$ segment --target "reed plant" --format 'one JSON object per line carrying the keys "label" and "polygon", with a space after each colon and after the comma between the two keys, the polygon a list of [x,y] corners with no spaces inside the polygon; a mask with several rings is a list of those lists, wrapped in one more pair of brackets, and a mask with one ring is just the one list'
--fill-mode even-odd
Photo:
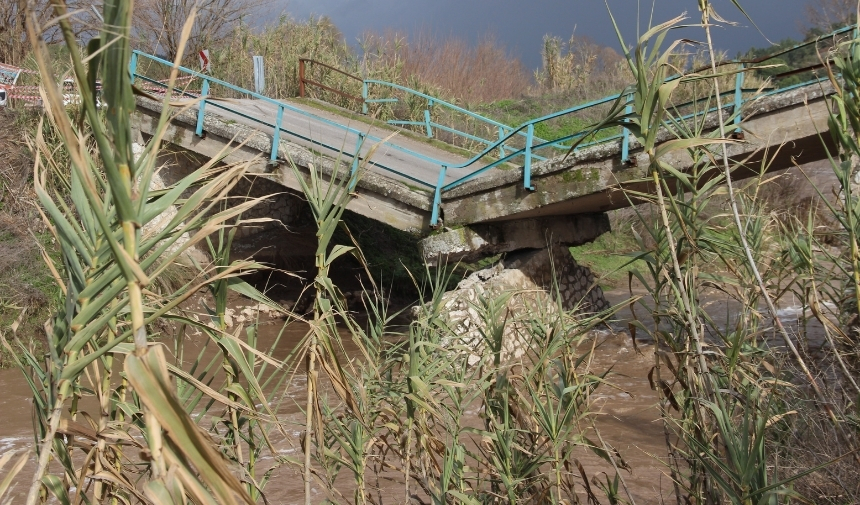
{"label": "reed plant", "polygon": [[[650,315],[631,322],[631,330],[645,333],[656,343],[655,362],[647,377],[661,398],[659,406],[667,442],[668,466],[678,503],[773,503],[799,497],[793,483],[837,460],[856,457],[856,428],[851,420],[854,401],[833,402],[833,390],[825,386],[776,311],[778,298],[791,289],[824,325],[828,334],[835,331],[833,320],[821,312],[820,294],[833,292],[833,273],[824,276],[827,260],[816,258],[809,244],[814,235],[786,236],[776,218],[768,212],[759,193],[774,152],[768,152],[753,183],[741,190],[732,179],[732,172],[745,162],[730,162],[725,147],[732,142],[733,116],[723,113],[721,92],[728,79],[744,69],[718,67],[709,32],[714,13],[708,1],[700,2],[711,67],[709,72],[687,74],[667,80],[677,69],[672,60],[680,41],[662,50],[665,37],[680,18],[650,28],[626,56],[636,81],[629,89],[632,112],[627,112],[620,101],[600,126],[615,124],[627,127],[647,157],[646,176],[625,190],[631,201],[649,202],[636,210],[640,222],[636,236],[642,250],[636,257],[645,266],[630,273],[649,293],[633,307]],[[844,450],[825,461],[783,469],[784,462],[795,457],[782,434],[798,412],[805,418],[813,413],[792,394],[797,386],[805,387],[818,402],[834,439],[842,440]],[[716,109],[717,129],[707,128],[705,118],[684,120],[672,97],[685,86],[699,93],[693,106],[702,110]],[[724,315],[714,314],[702,300],[711,293],[727,297],[734,313]],[[835,112],[829,124],[837,141],[846,140],[847,120]],[[673,166],[671,152],[682,151],[693,164],[684,172]],[[838,375],[848,384],[855,383],[844,359],[837,359],[841,364]],[[849,164],[833,162],[845,182]],[[844,278],[851,278],[850,260],[842,260]],[[727,211],[714,211],[715,201],[725,198]],[[843,210],[854,201],[850,197],[840,209],[843,226],[848,223]],[[842,94],[837,93],[834,102],[841,106]],[[844,66],[848,58],[835,60]]]}
{"label": "reed plant", "polygon": [[[441,291],[435,291],[413,323],[399,336],[391,326],[391,318],[372,295],[365,298],[369,320],[365,328],[348,322],[346,336],[358,350],[356,359],[335,361],[327,345],[318,345],[322,355],[309,357],[306,367],[317,385],[325,372],[332,389],[326,395],[315,385],[316,397],[308,406],[309,418],[309,430],[319,430],[306,461],[333,501],[351,503],[380,503],[419,499],[433,503],[539,502],[579,503],[590,489],[579,472],[575,448],[585,448],[610,461],[613,453],[598,443],[592,424],[591,396],[606,378],[590,373],[586,364],[588,346],[580,346],[587,338],[587,331],[598,319],[574,319],[573,314],[531,312],[515,320],[505,317],[512,293],[489,296],[477,302],[476,309],[484,329],[479,342],[463,340],[449,324]],[[515,336],[525,345],[525,358],[515,363],[503,360],[501,350],[514,324],[522,330]],[[329,309],[342,321],[350,316],[338,301]],[[436,274],[434,286],[445,286],[445,273]],[[322,363],[319,375],[313,373],[316,360]],[[338,342],[332,333],[325,338]]]}
{"label": "reed plant", "polygon": [[[12,335],[2,335],[33,391],[38,459],[27,503],[56,499],[62,503],[252,503],[276,501],[266,488],[281,467],[301,471],[305,502],[370,503],[636,503],[625,479],[626,462],[602,436],[594,407],[595,391],[612,386],[609,372],[592,368],[593,328],[613,312],[586,315],[562,311],[559,293],[487,292],[468,304],[475,320],[468,335],[450,318],[450,268],[413,272],[420,297],[413,321],[398,325],[380,289],[371,280],[363,291],[364,317],[357,317],[331,278],[332,268],[350,254],[367,269],[360,247],[334,243],[335,232],[351,237],[342,217],[361,172],[341,163],[332,175],[293,166],[317,228],[313,306],[305,338],[282,360],[273,356],[280,339],[263,349],[255,323],[230,329],[226,319],[230,291],[288,313],[239,277],[265,266],[230,257],[235,228],[257,200],[228,197],[248,166],[218,164],[219,156],[162,191],[150,189],[170,113],[194,104],[166,101],[158,132],[135,157],[130,118],[136,103],[128,74],[130,1],[108,0],[104,7],[105,28],[84,56],[71,52],[72,69],[83,99],[78,118],[65,109],[37,20],[29,18],[30,35],[42,74],[46,122],[58,131],[59,150],[40,132],[36,136],[35,188],[47,227],[60,249],[60,262],[45,258],[64,300],[46,327],[47,359]],[[842,227],[843,255],[832,255],[828,271],[814,255],[820,244],[811,222],[790,232],[763,207],[758,190],[762,177],[743,192],[730,180],[734,167],[722,151],[735,117],[719,115],[717,130],[707,129],[705,119],[683,120],[671,100],[681,86],[695,86],[705,94],[692,106],[721,111],[720,83],[735,76],[737,69],[691,74],[670,81],[680,41],[663,46],[680,17],[649,29],[625,56],[636,83],[624,91],[633,101],[618,100],[596,127],[627,127],[648,159],[637,189],[627,189],[631,201],[641,201],[638,263],[632,274],[649,292],[632,306],[642,317],[631,326],[656,342],[649,379],[657,394],[677,503],[775,503],[800,496],[794,485],[831,461],[791,467],[793,427],[827,425],[829,434],[852,459],[859,426],[855,400],[836,402],[837,392],[856,392],[855,336],[822,310],[824,300],[840,301],[847,326],[857,304],[857,199],[852,186],[857,145],[856,41],[842,48],[856,57],[835,59],[832,131],[840,150],[831,157],[843,191],[831,209]],[[785,292],[799,295],[827,329],[842,389],[826,388],[795,343],[776,316],[775,304]],[[212,262],[194,265],[194,275],[169,289],[158,285],[190,247],[207,243]],[[713,289],[727,296],[737,312],[723,319],[702,302]],[[63,0],[53,0],[57,22],[71,48],[76,44]],[[593,454],[606,478],[589,480],[582,453]],[[202,322],[185,311],[196,296],[207,305]],[[799,398],[819,402],[819,416],[801,415]],[[730,195],[728,211],[714,214],[708,206],[721,194]],[[300,401],[287,392],[300,373],[307,381]],[[201,332],[205,347],[189,357],[191,330]],[[49,173],[68,173],[66,189],[48,184]],[[694,161],[685,173],[671,163],[677,152]],[[287,401],[300,402],[301,420],[283,414]],[[101,80],[107,109],[96,108],[95,80]],[[301,448],[301,459],[288,456],[281,443]],[[146,226],[165,214],[171,216],[159,227]],[[701,2],[707,26],[709,4]]]}
{"label": "reed plant", "polygon": [[[100,37],[90,41],[86,57],[71,50],[72,69],[82,100],[79,118],[67,111],[41,34],[42,24],[31,12],[27,26],[41,72],[45,118],[59,133],[60,146],[48,144],[40,127],[33,142],[36,148],[35,187],[45,222],[60,251],[60,262],[44,257],[64,297],[58,312],[45,325],[48,353],[45,359],[16,338],[2,342],[14,354],[33,391],[38,461],[26,503],[38,503],[52,495],[61,502],[252,503],[265,483],[254,468],[261,448],[273,449],[259,423],[274,416],[256,378],[259,370],[284,366],[255,349],[252,327],[245,343],[216,323],[209,325],[186,316],[180,308],[200,290],[211,285],[219,302],[212,314],[214,321],[223,321],[223,294],[228,287],[265,302],[265,298],[236,277],[260,267],[254,261],[226,261],[224,240],[215,250],[216,263],[202,266],[200,273],[175,289],[159,289],[159,282],[191,247],[221,232],[257,202],[248,198],[225,208],[220,206],[247,169],[247,164],[219,166],[216,158],[164,190],[152,190],[150,182],[159,169],[158,158],[165,128],[175,105],[165,100],[159,131],[138,156],[134,155],[130,118],[136,103],[129,78],[131,2],[118,0],[104,3],[105,25]],[[210,367],[195,372],[203,357],[199,355],[190,373],[182,369],[182,329],[196,327],[216,346],[229,369],[214,382]],[[65,3],[56,0],[52,7],[68,47],[77,47]],[[226,432],[217,421],[209,431],[199,426],[215,403],[226,406]],[[162,330],[179,327],[174,364],[167,358]],[[67,192],[47,185],[48,173],[69,174]],[[102,111],[96,105],[95,84],[100,79],[108,107]],[[243,457],[240,447],[250,445],[249,456]],[[230,460],[239,464],[242,472],[233,472]],[[193,17],[185,24],[185,38],[193,22]]]}

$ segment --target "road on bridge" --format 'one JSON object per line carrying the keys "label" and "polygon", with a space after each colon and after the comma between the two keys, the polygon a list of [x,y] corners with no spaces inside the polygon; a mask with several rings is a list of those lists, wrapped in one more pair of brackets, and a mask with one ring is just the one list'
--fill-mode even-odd
{"label": "road on bridge", "polygon": [[[281,100],[281,102],[328,121],[346,126],[370,136],[385,139],[394,134],[393,138],[378,146],[370,160],[369,169],[383,176],[403,181],[415,186],[415,179],[423,181],[432,187],[437,183],[442,164],[457,165],[465,163],[467,158],[436,147],[413,137],[411,133],[391,127],[374,126],[361,121],[352,120],[344,116],[288,100]],[[324,121],[320,121],[285,107],[282,122],[281,140],[297,144],[336,159],[341,151],[352,154],[357,143],[357,134]],[[278,107],[273,103],[254,99],[224,99],[224,106],[233,110],[226,110],[218,106],[216,99],[206,104],[205,111],[207,115],[214,114],[225,120],[241,124],[272,136],[274,128],[249,118],[248,116],[273,124],[276,120]],[[469,167],[457,169],[449,169],[446,174],[445,183],[451,182],[486,165],[480,160]],[[363,145],[361,153],[363,158],[379,143],[368,140]],[[502,169],[494,168],[481,176],[491,177]],[[311,141],[338,147],[338,149],[329,149]],[[290,134],[290,132],[313,140],[309,141]],[[415,156],[409,152],[419,154],[434,161]],[[351,161],[348,155],[344,158]]]}

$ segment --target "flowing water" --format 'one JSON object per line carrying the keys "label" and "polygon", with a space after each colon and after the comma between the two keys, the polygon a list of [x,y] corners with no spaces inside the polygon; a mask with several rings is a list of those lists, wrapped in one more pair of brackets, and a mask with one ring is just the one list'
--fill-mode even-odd
{"label": "flowing water", "polygon": [[[607,378],[611,386],[601,386],[594,396],[595,423],[603,440],[617,450],[630,469],[620,471],[625,482],[637,504],[660,502],[660,497],[674,500],[666,460],[666,439],[658,408],[658,397],[650,387],[647,376],[654,363],[654,344],[640,335],[636,350],[623,322],[610,323],[611,330],[598,331],[580,351],[587,352],[593,346],[589,370],[596,373],[612,370]],[[18,369],[0,370],[0,420],[0,453],[29,450],[33,448],[32,421],[32,404],[29,387]],[[299,459],[301,450],[297,445],[303,426],[302,404],[306,389],[305,376],[299,372],[280,394],[274,392],[272,400],[282,399],[277,415],[285,420],[287,438],[275,432],[272,438],[278,451],[283,455]],[[298,503],[302,501],[303,484],[299,470],[282,466],[275,471],[266,489],[269,503]],[[306,326],[297,323],[288,327],[272,353],[273,358],[283,359],[300,343],[306,332]],[[602,474],[615,475],[613,468],[585,449],[574,455],[582,464],[589,479],[603,479]],[[272,319],[260,326],[259,349],[269,349],[282,327],[280,320]],[[732,313],[737,307],[715,294],[705,301],[711,314]],[[23,499],[33,468],[33,459],[19,476],[12,503]],[[789,325],[796,322],[802,310],[789,304],[780,309],[780,318]],[[184,356],[195,356],[205,341],[202,335],[190,339]],[[619,303],[627,298],[628,292],[619,290],[606,293],[611,302]],[[346,354],[357,354],[349,339],[345,339]],[[402,490],[402,480],[395,479],[387,485]],[[627,308],[617,314],[621,320],[632,317]],[[811,336],[821,335],[814,324],[809,326]],[[397,497],[403,496],[391,489],[382,494]],[[271,459],[259,462],[264,467],[271,464]],[[321,500],[322,490],[315,489]],[[206,351],[214,357],[214,349]],[[391,503],[403,501],[395,498]]]}

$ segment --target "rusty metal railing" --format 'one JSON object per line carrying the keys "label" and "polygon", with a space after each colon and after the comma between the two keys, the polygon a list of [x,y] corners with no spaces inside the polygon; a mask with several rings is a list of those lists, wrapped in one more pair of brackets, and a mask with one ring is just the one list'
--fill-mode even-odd
{"label": "rusty metal railing", "polygon": [[299,97],[306,98],[306,85],[318,87],[363,105],[364,97],[353,95],[326,85],[306,77],[306,66],[308,63],[321,66],[338,73],[363,84],[364,80],[357,76],[351,74],[327,64],[308,58],[299,58]]}

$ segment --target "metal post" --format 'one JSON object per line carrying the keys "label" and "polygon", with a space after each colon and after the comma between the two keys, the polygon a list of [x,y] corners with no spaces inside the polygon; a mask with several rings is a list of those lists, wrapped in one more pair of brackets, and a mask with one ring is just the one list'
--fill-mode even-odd
{"label": "metal post", "polygon": [[[500,125],[498,128],[498,138],[499,142],[501,142],[507,134],[507,130]],[[504,158],[506,154],[505,153],[505,148],[503,143],[500,143],[499,146],[499,155],[500,159]]]}
{"label": "metal post", "polygon": [[255,89],[256,93],[261,95],[265,94],[264,60],[262,56],[253,56],[254,77]]}
{"label": "metal post", "polygon": [[282,127],[282,123],[284,111],[284,106],[279,104],[275,128],[273,134],[272,148],[270,158],[270,164],[274,165],[277,159],[279,148],[279,142],[280,132]]}
{"label": "metal post", "polygon": [[299,96],[303,99],[305,96],[305,61],[303,58],[299,60]]}
{"label": "metal post", "polygon": [[351,168],[351,175],[354,175],[357,171],[359,166],[360,160],[360,153],[365,137],[364,133],[358,132],[357,137],[356,148],[353,156],[353,160]]}
{"label": "metal post", "polygon": [[[742,91],[745,72],[741,71],[736,76],[736,84],[734,102],[734,123],[736,127],[734,131],[734,136],[742,136],[742,130],[739,126],[741,122],[741,116],[740,112],[743,104],[743,95]],[[744,67],[743,62],[740,66],[742,70]]]}
{"label": "metal post", "polygon": [[137,53],[132,52],[130,61],[129,65],[130,79],[130,83],[133,84],[135,80],[135,76],[137,64],[138,57]]}
{"label": "metal post", "polygon": [[[621,159],[622,163],[629,163],[629,154],[630,132],[625,126],[622,131],[622,140]],[[633,95],[629,94],[626,100],[628,104],[625,109],[625,115],[629,115],[632,111],[632,107],[629,103],[632,101]],[[625,119],[625,123],[630,120]]]}
{"label": "metal post", "polygon": [[425,109],[424,112],[424,116],[426,132],[428,138],[432,138],[433,136],[433,132],[431,126],[431,115],[429,109]]}
{"label": "metal post", "polygon": [[195,132],[197,136],[202,137],[203,133],[206,99],[209,93],[209,87],[210,87],[208,79],[203,79],[201,90],[201,99],[198,105],[198,111],[196,128]]}
{"label": "metal post", "polygon": [[534,191],[535,187],[531,183],[531,155],[534,132],[534,124],[532,123],[528,125],[527,132],[525,149],[524,172],[524,188],[530,191]]}
{"label": "metal post", "polygon": [[368,114],[368,107],[367,103],[368,93],[368,85],[366,81],[363,81],[362,86],[362,113],[366,115]]}
{"label": "metal post", "polygon": [[447,168],[448,166],[442,165],[434,195],[430,225],[431,228],[435,228],[439,226],[439,222],[441,203],[441,190],[444,184]]}

